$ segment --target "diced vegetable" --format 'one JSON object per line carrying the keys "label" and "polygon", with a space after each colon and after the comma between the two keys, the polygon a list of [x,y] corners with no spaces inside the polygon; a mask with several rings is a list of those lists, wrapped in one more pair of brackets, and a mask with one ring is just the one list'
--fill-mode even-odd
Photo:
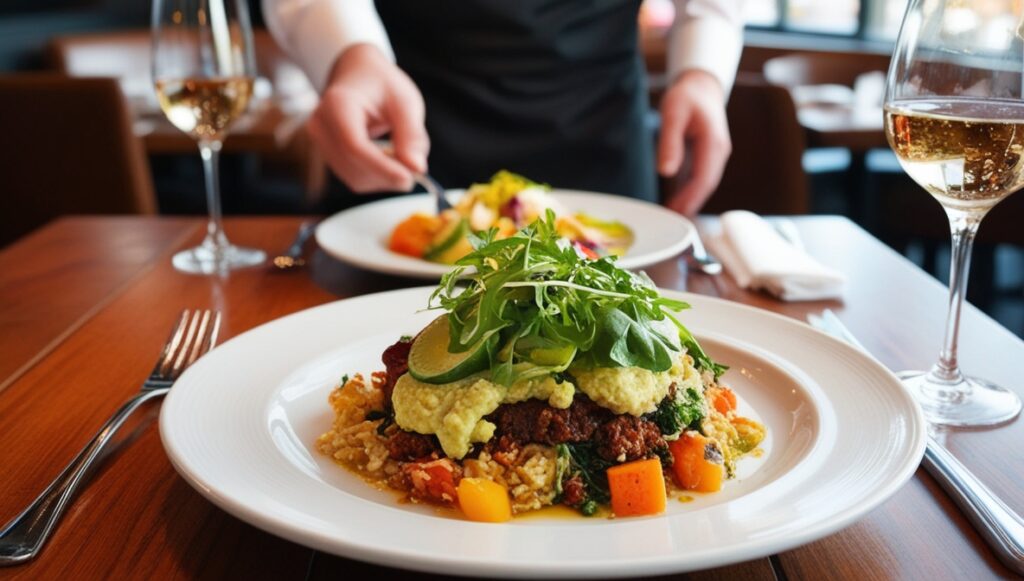
{"label": "diced vegetable", "polygon": [[392,233],[389,243],[389,249],[395,252],[419,258],[423,255],[432,240],[435,233],[440,226],[439,220],[435,217],[424,214],[414,214],[397,225]]}
{"label": "diced vegetable", "polygon": [[447,458],[443,458],[427,462],[418,462],[406,464],[403,468],[412,483],[415,495],[442,504],[451,504],[455,502],[457,494],[455,482],[455,467],[453,461]]}
{"label": "diced vegetable", "polygon": [[737,399],[735,394],[730,388],[719,386],[707,389],[705,395],[711,405],[720,413],[724,415],[731,411],[735,410],[737,406]]}
{"label": "diced vegetable", "polygon": [[731,422],[737,433],[737,440],[731,444],[737,453],[745,454],[755,449],[763,440],[766,433],[763,425],[751,419],[742,417],[734,417]]}
{"label": "diced vegetable", "polygon": [[657,457],[613,466],[607,470],[612,509],[616,516],[635,516],[657,514],[664,511],[666,506],[666,491],[661,462]]}
{"label": "diced vegetable", "polygon": [[458,500],[464,514],[471,520],[481,522],[503,522],[511,519],[511,506],[508,493],[504,487],[490,480],[479,478],[463,478],[458,485]]}
{"label": "diced vegetable", "polygon": [[687,431],[677,440],[669,443],[669,448],[674,460],[672,468],[678,485],[682,488],[700,492],[714,492],[720,490],[725,476],[724,462],[721,453],[709,439],[695,431]]}

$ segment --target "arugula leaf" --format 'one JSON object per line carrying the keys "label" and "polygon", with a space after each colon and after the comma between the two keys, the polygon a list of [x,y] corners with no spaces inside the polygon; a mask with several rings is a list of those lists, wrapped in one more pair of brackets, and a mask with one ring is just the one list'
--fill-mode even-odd
{"label": "arugula leaf", "polygon": [[669,315],[675,323],[679,329],[681,343],[686,348],[687,352],[694,358],[695,364],[698,369],[712,371],[716,380],[729,368],[727,365],[720,364],[710,359],[696,340],[687,328],[675,318]]}
{"label": "arugula leaf", "polygon": [[[430,298],[429,308],[442,308],[449,311],[450,337],[449,351],[462,353],[486,338],[496,340],[490,367],[492,381],[508,386],[521,379],[558,373],[575,363],[597,367],[639,367],[657,372],[669,370],[676,355],[686,346],[694,353],[702,352],[687,345],[687,338],[695,345],[690,334],[672,328],[681,326],[670,313],[688,308],[687,303],[662,297],[648,277],[618,268],[611,256],[592,261],[559,236],[555,216],[549,209],[545,217],[507,239],[495,240],[496,230],[471,236],[470,240],[475,250],[458,261]],[[476,271],[463,289],[463,273],[471,268]]]}
{"label": "arugula leaf", "polygon": [[589,355],[597,365],[611,363],[615,366],[635,366],[658,372],[670,370],[676,355],[681,350],[651,325],[652,319],[637,311],[635,304],[625,304],[619,306],[609,305],[599,313],[600,329],[594,346]]}

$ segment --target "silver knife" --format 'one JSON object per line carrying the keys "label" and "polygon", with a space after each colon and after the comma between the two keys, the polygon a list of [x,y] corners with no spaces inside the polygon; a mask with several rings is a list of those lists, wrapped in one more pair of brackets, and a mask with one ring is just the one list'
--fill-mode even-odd
{"label": "silver knife", "polygon": [[[1016,573],[1024,575],[1024,520],[1001,500],[943,446],[929,434],[925,453],[922,464],[956,503],[1004,564]],[[808,314],[808,322],[814,327],[846,342],[871,355],[851,332],[831,310],[827,309],[820,316]]]}

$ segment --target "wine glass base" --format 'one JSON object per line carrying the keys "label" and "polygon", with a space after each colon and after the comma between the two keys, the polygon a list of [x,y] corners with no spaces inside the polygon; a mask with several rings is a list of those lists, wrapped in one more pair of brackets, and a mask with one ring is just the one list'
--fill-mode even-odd
{"label": "wine glass base", "polygon": [[[982,379],[974,377],[964,377],[963,384],[942,384],[930,380],[928,372],[922,371],[905,371],[897,374],[902,381],[921,405],[927,420],[934,425],[957,427],[978,427],[999,425],[1011,421],[1020,414],[1022,407],[1021,399],[1013,392]],[[935,398],[931,393],[944,392],[957,395],[946,401]]]}
{"label": "wine glass base", "polygon": [[205,244],[176,253],[172,259],[173,266],[180,271],[193,274],[221,274],[237,269],[255,266],[263,263],[266,259],[266,254],[262,250],[239,247],[229,243],[217,250],[213,245]]}

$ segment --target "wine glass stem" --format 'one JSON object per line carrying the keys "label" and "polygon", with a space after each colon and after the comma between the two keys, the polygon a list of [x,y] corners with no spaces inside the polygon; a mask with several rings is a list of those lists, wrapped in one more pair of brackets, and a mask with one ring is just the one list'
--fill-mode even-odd
{"label": "wine glass stem", "polygon": [[218,140],[204,140],[199,142],[199,147],[203,163],[209,218],[207,235],[203,244],[211,247],[217,257],[222,257],[227,248],[228,243],[222,223],[221,201],[219,183],[219,154],[223,144]]}
{"label": "wine glass stem", "polygon": [[936,385],[936,392],[929,395],[944,400],[953,400],[968,395],[962,391],[969,388],[963,379],[958,363],[958,340],[961,310],[966,292],[973,243],[982,217],[957,210],[949,209],[947,213],[950,220],[952,244],[949,284],[950,289],[944,339],[938,362],[934,365],[929,373],[932,383]]}

